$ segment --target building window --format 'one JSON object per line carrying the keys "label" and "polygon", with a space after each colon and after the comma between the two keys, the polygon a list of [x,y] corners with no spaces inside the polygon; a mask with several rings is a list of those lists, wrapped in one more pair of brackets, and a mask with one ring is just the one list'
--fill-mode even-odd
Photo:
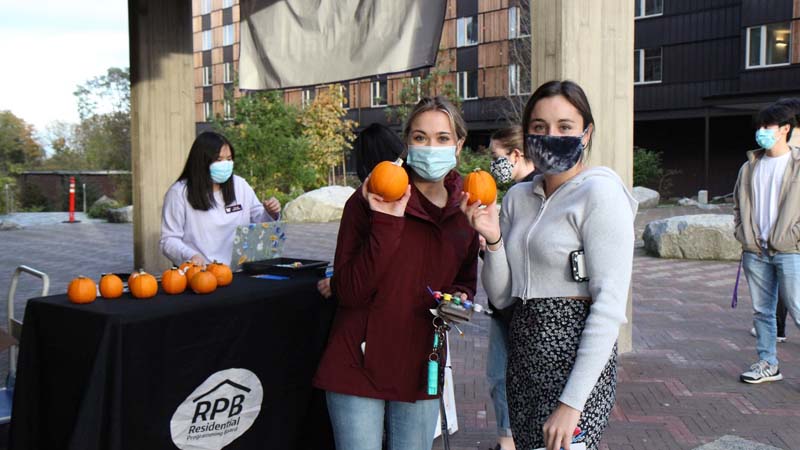
{"label": "building window", "polygon": [[208,66],[204,66],[202,69],[202,86],[210,86],[213,84],[212,71],[212,67]]}
{"label": "building window", "polygon": [[234,78],[233,73],[233,64],[229,62],[227,62],[223,64],[223,83],[232,83]]}
{"label": "building window", "polygon": [[202,15],[210,13],[212,9],[212,0],[202,0],[200,1],[201,5],[201,13]]}
{"label": "building window", "polygon": [[464,100],[477,99],[478,97],[477,89],[478,85],[477,80],[477,71],[469,71],[467,72],[459,72],[457,80],[457,90],[458,96]]}
{"label": "building window", "polygon": [[634,84],[658,83],[662,81],[662,52],[661,48],[655,48],[653,49],[638,49],[634,51]]}
{"label": "building window", "polygon": [[209,50],[213,47],[213,34],[211,30],[206,30],[202,32],[202,51]]}
{"label": "building window", "polygon": [[233,45],[234,41],[234,28],[233,24],[223,26],[223,46]]}
{"label": "building window", "polygon": [[524,16],[527,12],[516,6],[508,8],[508,21],[509,39],[524,37],[530,36],[529,17]]}
{"label": "building window", "polygon": [[789,22],[751,27],[747,29],[747,44],[746,66],[748,69],[762,67],[784,65],[790,63],[791,37],[791,27]]}
{"label": "building window", "polygon": [[478,44],[478,22],[477,15],[474,16],[458,18],[457,23],[457,47],[469,46]]}
{"label": "building window", "polygon": [[373,81],[371,84],[371,107],[379,107],[387,105],[387,83],[384,79],[383,81],[379,80],[380,81]]}
{"label": "building window", "polygon": [[203,121],[208,122],[212,120],[213,118],[213,114],[212,103],[210,102],[204,102],[203,105],[203,110],[204,114]]}
{"label": "building window", "polygon": [[659,16],[663,14],[663,0],[635,0],[635,18],[643,18],[650,17]]}
{"label": "building window", "polygon": [[232,104],[230,100],[226,99],[223,104],[223,118],[226,120],[230,120],[233,118],[232,109]]}
{"label": "building window", "polygon": [[314,88],[307,88],[309,89],[304,89],[302,92],[302,107],[307,107],[312,104],[315,98],[315,93],[316,93]]}
{"label": "building window", "polygon": [[508,68],[509,80],[509,95],[518,95],[529,94],[531,85],[530,72],[518,64],[510,64]]}
{"label": "building window", "polygon": [[223,0],[222,5],[223,8],[233,7],[234,1],[232,0]]}

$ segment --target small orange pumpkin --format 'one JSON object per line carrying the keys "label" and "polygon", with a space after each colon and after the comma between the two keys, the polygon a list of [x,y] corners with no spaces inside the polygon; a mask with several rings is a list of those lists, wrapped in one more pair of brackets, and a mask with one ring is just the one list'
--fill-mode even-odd
{"label": "small orange pumpkin", "polygon": [[217,286],[217,279],[212,273],[204,269],[197,273],[191,278],[190,283],[191,289],[198,294],[207,294],[216,290]]}
{"label": "small orange pumpkin", "polygon": [[204,266],[196,265],[193,264],[184,271],[186,275],[187,280],[190,282],[194,275],[199,272],[205,268]]}
{"label": "small orange pumpkin", "polygon": [[185,291],[187,284],[187,278],[183,271],[174,266],[172,268],[163,272],[161,282],[162,289],[168,294],[179,294]]}
{"label": "small orange pumpkin", "polygon": [[380,195],[384,201],[390,202],[398,200],[404,195],[409,183],[408,175],[402,166],[403,160],[398,158],[395,162],[387,161],[383,161],[376,165],[369,176],[368,190],[373,193]]}
{"label": "small orange pumpkin", "polygon": [[219,288],[220,287],[226,286],[232,283],[233,275],[231,269],[226,264],[220,263],[215,260],[214,262],[208,265],[207,270],[213,274],[216,277]]}
{"label": "small orange pumpkin", "polygon": [[85,304],[93,302],[96,298],[97,294],[97,287],[93,280],[84,276],[80,276],[70,281],[68,286],[67,295],[70,302],[77,304]]}
{"label": "small orange pumpkin", "polygon": [[179,268],[182,272],[186,273],[186,272],[191,266],[196,265],[191,261],[186,261],[181,264],[180,264]]}
{"label": "small orange pumpkin", "polygon": [[103,274],[100,280],[99,287],[100,293],[104,298],[109,299],[119,298],[123,292],[123,283],[119,276],[113,274]]}
{"label": "small orange pumpkin", "polygon": [[497,189],[495,181],[491,174],[478,168],[476,168],[473,172],[467,175],[464,184],[464,192],[469,194],[469,201],[470,205],[476,201],[480,201],[482,205],[488,205],[495,202],[497,195]]}
{"label": "small orange pumpkin", "polygon": [[156,295],[158,291],[158,284],[155,277],[141,269],[131,276],[128,281],[129,290],[134,298],[145,299],[150,298]]}

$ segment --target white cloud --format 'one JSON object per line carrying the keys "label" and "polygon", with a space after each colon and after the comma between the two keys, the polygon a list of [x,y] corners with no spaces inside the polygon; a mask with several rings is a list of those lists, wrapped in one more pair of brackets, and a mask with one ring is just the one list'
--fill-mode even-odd
{"label": "white cloud", "polygon": [[[115,1],[38,1],[20,2],[0,1],[3,17],[0,21],[0,60],[4,61],[4,67],[0,74],[0,110],[11,110],[14,114],[35,126],[38,132],[43,132],[47,124],[53,121],[77,122],[78,118],[76,101],[73,93],[77,85],[102,74],[110,67],[128,67],[129,61],[126,2]],[[40,20],[33,20],[38,12]]]}

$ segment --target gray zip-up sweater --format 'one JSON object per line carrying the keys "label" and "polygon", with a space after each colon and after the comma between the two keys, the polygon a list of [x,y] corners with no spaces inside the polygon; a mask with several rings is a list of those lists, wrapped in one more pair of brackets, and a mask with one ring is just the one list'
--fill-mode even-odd
{"label": "gray zip-up sweater", "polygon": [[[533,181],[514,185],[504,197],[500,217],[503,240],[499,249],[485,252],[482,280],[488,296],[498,308],[503,308],[520,299],[559,297],[592,297],[592,303],[579,346],[575,364],[559,400],[581,411],[610,356],[619,333],[619,327],[626,322],[626,308],[631,276],[634,239],[634,218],[638,205],[615,172],[605,167],[596,167],[585,170],[558,188],[549,198],[545,198],[542,175],[535,177]],[[578,283],[573,280],[569,254],[574,250],[585,250],[585,261],[589,281]]]}

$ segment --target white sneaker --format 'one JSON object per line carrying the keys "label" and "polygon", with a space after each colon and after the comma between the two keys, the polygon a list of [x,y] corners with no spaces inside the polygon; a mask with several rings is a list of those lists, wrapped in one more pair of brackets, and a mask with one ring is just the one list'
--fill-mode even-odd
{"label": "white sneaker", "polygon": [[[788,340],[787,339],[786,337],[777,336],[776,338],[776,342],[779,343],[784,343]],[[750,332],[751,336],[756,337],[757,337],[757,333],[755,328],[754,327],[750,329]]]}
{"label": "white sneaker", "polygon": [[782,375],[779,370],[778,365],[770,365],[767,361],[762,360],[750,366],[750,370],[741,374],[740,379],[743,382],[753,384],[757,384],[770,381],[778,381],[783,379]]}

